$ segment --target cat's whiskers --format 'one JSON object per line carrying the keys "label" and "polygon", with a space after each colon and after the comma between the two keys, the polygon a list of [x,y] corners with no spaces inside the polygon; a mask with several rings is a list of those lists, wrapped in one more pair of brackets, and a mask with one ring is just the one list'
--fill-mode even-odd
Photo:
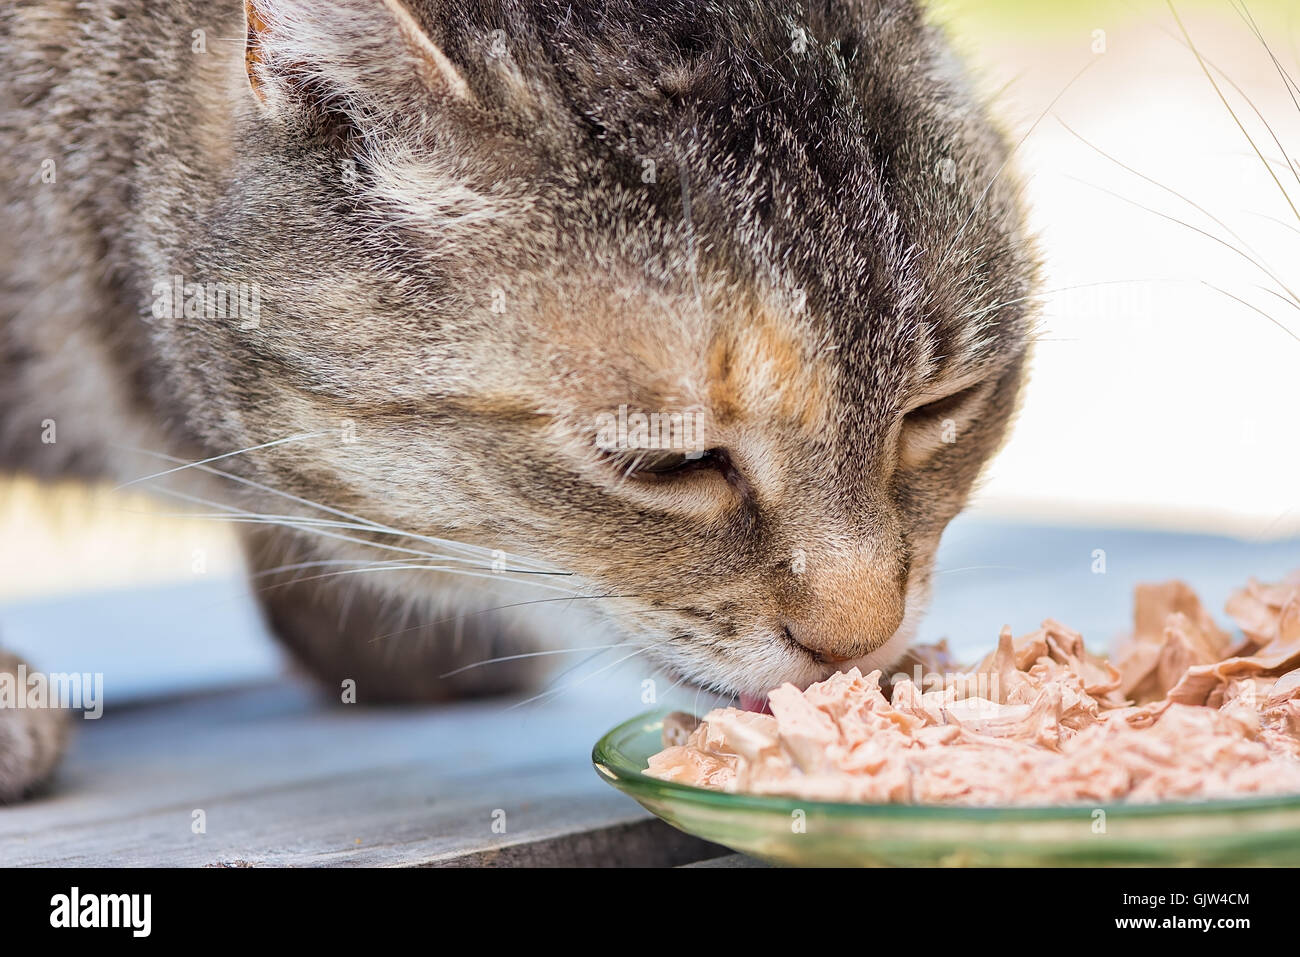
{"label": "cat's whiskers", "polygon": [[1282,331],[1300,342],[1300,335],[1290,329],[1273,315],[1247,300],[1205,280],[1203,284],[1208,288],[1217,292],[1245,306],[1260,315]]}
{"label": "cat's whiskers", "polygon": [[1085,289],[1116,285],[1166,283],[1189,284],[1191,281],[1174,277],[1152,277],[1115,280],[1108,280],[1077,284],[1055,288],[1002,301],[958,316],[959,320],[964,321],[978,318],[990,313],[996,312],[1009,306],[1041,299],[1046,299],[1059,294]]}
{"label": "cat's whiskers", "polygon": [[550,691],[567,677],[604,655],[610,650],[626,645],[629,639],[624,638],[606,648],[602,648],[583,658],[573,665],[560,671],[549,679],[544,690]]}
{"label": "cat's whiskers", "polygon": [[1286,203],[1299,221],[1300,213],[1290,195],[1265,158],[1252,137],[1215,80],[1206,61],[1195,44],[1172,0],[1166,1],[1181,32],[1204,74],[1227,111],[1246,139],[1282,195]]}
{"label": "cat's whiskers", "polygon": [[[1126,197],[1119,193],[1075,177],[1068,177],[1082,184],[1105,193],[1163,219],[1167,220],[1199,234],[1223,246],[1261,271],[1276,282],[1291,299],[1300,304],[1300,297],[1268,268],[1246,252],[1224,239],[1198,226]],[[1300,339],[1296,333],[1262,310],[1255,309],[1259,312],[1291,337]],[[1208,287],[1221,291],[1209,283],[1203,283]]]}
{"label": "cat's whiskers", "polygon": [[594,671],[567,685],[561,687],[549,689],[506,708],[507,712],[554,696],[575,689],[588,681],[633,658],[646,653],[651,650],[651,646],[647,645],[639,648],[628,654]]}
{"label": "cat's whiskers", "polygon": [[661,695],[656,696],[660,702],[664,701],[679,687],[686,682],[687,678],[684,674],[671,685]]}
{"label": "cat's whiskers", "polygon": [[[481,578],[518,585],[528,585],[562,593],[562,597],[545,600],[570,601],[587,596],[572,593],[570,589],[555,585],[514,579],[495,571],[489,572],[470,570],[486,566],[450,566],[432,563],[414,562],[404,559],[378,560],[340,559],[296,563],[255,573],[249,577],[255,579],[291,571],[305,571],[315,567],[346,565],[352,567],[317,575],[300,575],[288,580],[259,587],[255,590],[261,594],[280,588],[349,575],[387,571],[410,571],[451,573],[462,577]],[[453,616],[452,621],[464,616]],[[419,630],[413,627],[404,631]]]}
{"label": "cat's whiskers", "polygon": [[[158,489],[158,493],[194,503],[224,510],[229,514],[210,514],[207,518],[245,524],[265,524],[287,527],[338,540],[405,554],[433,561],[474,561],[484,556],[465,557],[441,554],[389,543],[377,542],[368,539],[339,534],[322,528],[319,522],[311,519],[301,520],[296,516],[264,514],[253,512],[172,489]],[[519,569],[520,573],[553,575],[567,577],[569,573],[559,571]],[[361,531],[376,531],[365,526],[357,526]],[[478,567],[492,568],[491,563],[486,563]]]}
{"label": "cat's whiskers", "polygon": [[1199,212],[1221,228],[1240,245],[1259,268],[1281,285],[1283,285],[1276,272],[1252,246],[1220,218],[1184,194],[1126,164],[1089,141],[1058,117],[1058,121],[1065,130],[1085,145],[1109,161],[1133,175],[1175,197],[1192,208]]}
{"label": "cat's whiskers", "polygon": [[1255,288],[1266,294],[1270,295],[1278,299],[1290,308],[1300,311],[1300,304],[1282,295],[1275,290],[1269,288],[1258,284],[1256,284]]}
{"label": "cat's whiskers", "polygon": [[[504,551],[401,530],[345,511],[286,492],[236,474],[213,468],[196,462],[188,464],[199,471],[229,480],[233,482],[356,522],[371,532],[405,537],[444,548],[454,549],[498,559],[503,556],[507,561],[522,565],[531,565],[541,568],[555,569],[543,562],[508,553]],[[151,450],[131,449],[136,452],[182,463],[180,458]],[[229,453],[226,457],[239,453]],[[240,452],[252,451],[247,449]]]}
{"label": "cat's whiskers", "polygon": [[[566,577],[572,574],[547,563],[496,549],[405,531],[331,507],[195,461],[185,466],[346,519],[351,525],[339,525],[374,534],[390,535],[410,539],[465,555],[464,559],[449,555],[446,560],[466,560],[477,558],[483,561],[486,567],[498,568],[505,565],[498,575],[508,572]],[[303,516],[280,516],[251,512],[238,507],[187,496],[174,490],[161,488],[157,491],[237,514],[236,521],[262,521],[268,524],[278,524],[325,536],[439,560],[444,558],[433,553],[331,534],[316,526],[325,524],[324,520]],[[135,451],[178,462],[182,460],[164,453],[136,449]],[[179,470],[169,470],[162,476]],[[240,453],[230,453],[220,458]]]}
{"label": "cat's whiskers", "polygon": [[562,586],[541,582],[512,580],[495,571],[475,571],[463,566],[441,565],[418,563],[410,563],[398,565],[383,564],[378,566],[371,564],[358,568],[347,569],[318,575],[304,576],[266,586],[258,590],[264,592],[279,588],[310,582],[375,571],[415,571],[452,573],[462,577],[479,578],[500,582],[504,581],[514,584],[526,584],[540,589],[565,592],[568,598],[578,597]]}
{"label": "cat's whiskers", "polygon": [[1243,0],[1232,0],[1232,5],[1265,49],[1291,96],[1293,104],[1300,110],[1300,101],[1295,94],[1300,94],[1300,86],[1291,76],[1273,52],[1253,15]]}
{"label": "cat's whiskers", "polygon": [[[153,481],[166,476],[192,468],[201,468],[211,463],[251,452],[324,436],[332,433],[322,432],[293,435],[253,446],[213,456],[206,459],[183,463],[177,467],[134,479],[117,486],[113,491],[118,491],[135,485]],[[145,450],[132,449],[131,451],[144,452],[177,461],[183,461],[170,456],[163,456],[159,453],[152,453]]]}
{"label": "cat's whiskers", "polygon": [[462,666],[439,675],[440,679],[458,675],[464,672],[489,665],[547,656],[552,656],[597,650],[603,651],[619,647],[622,642],[599,646],[581,646],[572,648],[554,649],[513,654],[486,659]]}
{"label": "cat's whiskers", "polygon": [[[1263,113],[1245,90],[1231,78],[1229,74],[1201,52],[1198,58],[1223,79],[1249,106],[1259,120],[1266,128],[1285,159],[1285,165],[1300,184],[1300,171],[1287,152],[1273,128]],[[1294,82],[1280,62],[1272,52],[1271,48],[1247,11],[1243,18],[1251,27],[1283,81],[1284,86],[1293,103],[1300,109],[1300,102],[1293,91]],[[1162,27],[1160,31],[1197,56],[1198,51],[1192,44],[1187,36]],[[1242,16],[1242,9],[1237,9],[1238,14]]]}
{"label": "cat's whiskers", "polygon": [[940,575],[967,572],[972,571],[993,570],[1023,572],[1027,569],[1015,566],[993,565],[970,565],[953,568],[936,569],[933,574]]}
{"label": "cat's whiskers", "polygon": [[[173,517],[190,520],[226,522],[233,524],[262,524],[289,527],[308,532],[321,528],[338,528],[366,530],[365,526],[345,523],[306,519],[290,515],[279,515],[247,512],[234,514],[203,512],[168,513]],[[383,548],[400,551],[437,561],[479,561],[450,554],[437,554],[394,546],[389,546],[363,539],[346,538],[346,540]],[[317,565],[326,565],[348,560],[321,560],[301,563],[297,567],[309,567]],[[167,490],[160,490],[160,494],[193,500],[192,496]],[[563,572],[538,571],[534,574],[562,576],[569,575]],[[492,567],[485,563],[477,567]],[[270,572],[258,572],[265,575]],[[213,503],[215,507],[220,503]]]}
{"label": "cat's whiskers", "polygon": [[1300,236],[1300,228],[1294,224],[1272,215],[1256,211],[1247,211],[1251,215],[1262,218],[1281,226],[1292,232]]}
{"label": "cat's whiskers", "polygon": [[298,562],[261,570],[250,575],[250,579],[256,579],[281,575],[288,572],[328,567],[347,566],[354,567],[360,565],[368,567],[380,567],[407,566],[411,563],[406,559],[365,560],[361,559],[324,559],[310,561]]}
{"label": "cat's whiskers", "polygon": [[952,255],[974,218],[983,208],[993,188],[1010,165],[1011,161],[1041,123],[1079,79],[1087,73],[1099,59],[1093,58],[1073,76],[1049,103],[1012,148],[985,187],[975,206],[967,216],[944,252],[934,270],[936,274],[940,274],[949,261]]}
{"label": "cat's whiskers", "polygon": [[418,625],[377,636],[369,641],[374,642],[400,636],[411,632],[464,619],[520,607],[559,602],[571,602],[585,600],[604,600],[631,597],[624,595],[602,594],[590,595],[574,594],[568,596],[520,601],[452,615],[439,619],[423,622]]}

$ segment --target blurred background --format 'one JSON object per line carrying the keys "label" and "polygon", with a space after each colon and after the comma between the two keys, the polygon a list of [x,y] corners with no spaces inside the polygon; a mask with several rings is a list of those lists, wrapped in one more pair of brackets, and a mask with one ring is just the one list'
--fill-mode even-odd
{"label": "blurred background", "polygon": [[978,505],[989,513],[1227,533],[1248,538],[1280,538],[1300,531],[1300,399],[1296,374],[1300,366],[1300,214],[1300,174],[1292,163],[1300,150],[1300,92],[1280,71],[1296,76],[1299,6],[1290,0],[1179,2],[1176,8],[1197,51],[1190,49],[1168,4],[1161,2],[1020,2],[1016,0],[953,0],[936,11],[975,65],[1015,138],[1026,136],[1017,156],[1047,266],[1042,328],[1029,391],[1012,441],[990,471]]}
{"label": "blurred background", "polygon": [[[1031,381],[1014,437],[990,469],[972,513],[955,525],[942,553],[946,572],[925,638],[947,634],[975,647],[988,645],[1002,619],[1028,629],[1047,613],[1112,634],[1124,627],[1131,584],[1137,579],[1188,576],[1218,606],[1230,583],[1300,565],[1299,309],[1287,287],[1300,291],[1300,171],[1290,161],[1300,153],[1300,95],[1271,59],[1296,72],[1300,9],[1294,0],[1257,0],[1246,9],[1227,0],[1182,0],[1177,8],[1204,63],[1203,69],[1163,1],[949,0],[936,7],[1018,146],[1016,158],[1048,269]],[[200,687],[274,673],[282,664],[249,602],[232,538],[219,523],[173,518],[147,496],[5,477],[0,485],[0,638],[54,670],[64,658],[79,670],[110,670],[117,695],[152,687]],[[1079,572],[1072,588],[1031,582],[1025,550],[1059,539],[1061,561]],[[1092,548],[1110,548],[1111,575],[1088,577]],[[129,668],[121,665],[121,645],[134,649]]]}

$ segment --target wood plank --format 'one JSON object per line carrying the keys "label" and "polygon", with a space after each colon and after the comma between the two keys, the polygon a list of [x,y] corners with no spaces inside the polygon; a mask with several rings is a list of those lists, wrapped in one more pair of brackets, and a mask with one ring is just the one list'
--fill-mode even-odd
{"label": "wood plank", "polygon": [[720,868],[724,869],[745,868],[762,868],[771,866],[762,861],[744,854],[734,853],[729,853],[720,856],[704,858],[689,863],[678,865],[685,868]]}
{"label": "wood plank", "polygon": [[[646,812],[599,780],[587,758],[593,740],[612,722],[597,706],[599,694],[561,700],[526,717],[496,701],[437,708],[360,709],[325,703],[306,686],[285,682],[259,688],[126,709],[82,725],[66,771],[50,796],[0,811],[0,864],[141,865],[160,863],[187,866],[243,862],[258,865],[398,865],[423,864],[645,820]],[[193,811],[204,811],[207,833],[192,834]],[[504,819],[504,834],[492,829]]]}
{"label": "wood plank", "polygon": [[694,866],[717,858],[738,857],[724,847],[689,836],[658,820],[649,819],[598,829],[580,831],[547,840],[528,841],[470,854],[460,854],[438,861],[435,866],[476,867],[667,867]]}

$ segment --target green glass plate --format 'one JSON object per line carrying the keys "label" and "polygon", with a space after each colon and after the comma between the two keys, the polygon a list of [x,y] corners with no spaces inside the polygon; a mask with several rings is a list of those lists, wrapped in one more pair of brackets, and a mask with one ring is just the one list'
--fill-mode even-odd
{"label": "green glass plate", "polygon": [[1300,795],[1224,801],[1121,805],[983,808],[836,803],[725,793],[658,780],[643,773],[649,757],[660,750],[664,711],[644,714],[614,728],[594,746],[592,760],[599,775],[662,819],[687,833],[775,863],[806,866],[1191,866],[1300,865]]}

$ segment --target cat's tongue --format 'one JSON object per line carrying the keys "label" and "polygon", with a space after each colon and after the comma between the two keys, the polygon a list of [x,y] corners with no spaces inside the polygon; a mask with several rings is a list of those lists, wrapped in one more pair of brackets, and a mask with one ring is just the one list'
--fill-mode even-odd
{"label": "cat's tongue", "polygon": [[739,698],[739,705],[742,710],[751,711],[760,713],[771,714],[768,704],[768,700],[766,695],[756,696],[741,694]]}

